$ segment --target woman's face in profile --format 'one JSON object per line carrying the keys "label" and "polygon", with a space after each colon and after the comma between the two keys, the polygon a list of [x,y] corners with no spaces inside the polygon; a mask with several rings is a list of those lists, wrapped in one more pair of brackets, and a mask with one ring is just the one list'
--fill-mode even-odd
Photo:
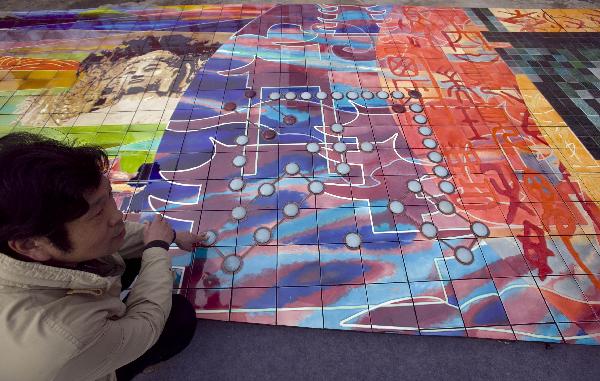
{"label": "woman's face in profile", "polygon": [[[145,93],[152,93],[158,97],[165,97],[181,95],[186,90],[190,77],[194,73],[190,62],[185,63],[179,56],[164,50],[158,50],[127,59],[121,59],[115,62],[105,59],[87,67],[73,87],[67,92],[59,96],[45,97],[45,102],[40,102],[37,108],[30,107],[31,111],[24,115],[23,121],[33,124],[42,122],[44,117],[51,113],[54,124],[59,125],[67,124],[77,118],[80,113],[101,112],[121,103],[127,110],[139,103],[139,98]],[[177,78],[177,86],[173,87]]]}
{"label": "woman's face in profile", "polygon": [[128,60],[124,72],[124,81],[122,87],[122,92],[126,95],[143,93],[147,91],[151,91],[165,94],[169,92],[170,88],[178,73],[179,65],[173,65],[173,63],[180,62],[179,58],[175,55],[169,52],[163,51],[155,51]]}

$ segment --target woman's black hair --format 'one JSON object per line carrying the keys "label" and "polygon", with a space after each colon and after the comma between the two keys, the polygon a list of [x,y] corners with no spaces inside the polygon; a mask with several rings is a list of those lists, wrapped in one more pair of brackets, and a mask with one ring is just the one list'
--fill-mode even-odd
{"label": "woman's black hair", "polygon": [[0,251],[9,254],[14,254],[7,245],[9,240],[45,236],[60,250],[68,252],[72,249],[65,224],[82,216],[88,211],[89,205],[84,197],[84,193],[97,189],[109,167],[109,161],[105,152],[100,147],[84,146],[76,146],[72,143],[63,143],[38,135],[23,132],[7,134],[0,139]]}

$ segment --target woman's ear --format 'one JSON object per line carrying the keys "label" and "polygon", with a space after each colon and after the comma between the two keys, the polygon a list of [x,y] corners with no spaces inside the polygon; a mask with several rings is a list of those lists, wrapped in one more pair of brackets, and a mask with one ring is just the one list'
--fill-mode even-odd
{"label": "woman's ear", "polygon": [[192,66],[189,61],[183,61],[183,64],[181,66],[174,79],[171,91],[175,93],[182,93],[186,90],[191,74]]}
{"label": "woman's ear", "polygon": [[9,248],[15,252],[21,255],[29,258],[35,261],[41,262],[49,260],[52,258],[48,246],[52,244],[45,238],[27,238],[25,239],[9,240],[8,243]]}

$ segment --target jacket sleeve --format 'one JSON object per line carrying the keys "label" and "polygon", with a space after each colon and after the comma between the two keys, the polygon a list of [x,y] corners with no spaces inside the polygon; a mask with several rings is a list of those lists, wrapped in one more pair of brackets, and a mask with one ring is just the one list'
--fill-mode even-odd
{"label": "jacket sleeve", "polygon": [[118,249],[118,254],[125,258],[138,258],[142,255],[142,251],[144,246],[143,238],[144,224],[136,222],[125,221],[125,225],[126,233],[123,244],[119,250]]}
{"label": "jacket sleeve", "polygon": [[107,376],[122,366],[131,362],[147,351],[158,339],[164,327],[170,312],[172,300],[172,287],[173,277],[170,268],[170,259],[165,249],[155,247],[144,251],[141,268],[138,278],[131,291],[126,303],[126,312],[124,316],[116,320],[106,319],[100,333],[79,355],[69,361],[59,374],[57,381],[63,375],[78,380],[93,380]]}

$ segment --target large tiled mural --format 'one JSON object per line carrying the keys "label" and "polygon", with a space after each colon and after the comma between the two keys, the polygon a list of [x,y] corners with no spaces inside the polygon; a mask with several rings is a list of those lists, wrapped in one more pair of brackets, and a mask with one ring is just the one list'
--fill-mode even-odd
{"label": "large tiled mural", "polygon": [[8,13],[0,21],[0,133],[23,130],[105,147],[112,158],[111,180],[127,220],[144,221],[162,212],[177,229],[209,232],[205,244],[189,254],[172,249],[177,289],[195,304],[199,318],[332,329],[593,344],[600,343],[600,102],[600,10],[506,9],[463,9],[387,6],[279,5],[208,5],[140,8],[106,8],[53,12]]}

